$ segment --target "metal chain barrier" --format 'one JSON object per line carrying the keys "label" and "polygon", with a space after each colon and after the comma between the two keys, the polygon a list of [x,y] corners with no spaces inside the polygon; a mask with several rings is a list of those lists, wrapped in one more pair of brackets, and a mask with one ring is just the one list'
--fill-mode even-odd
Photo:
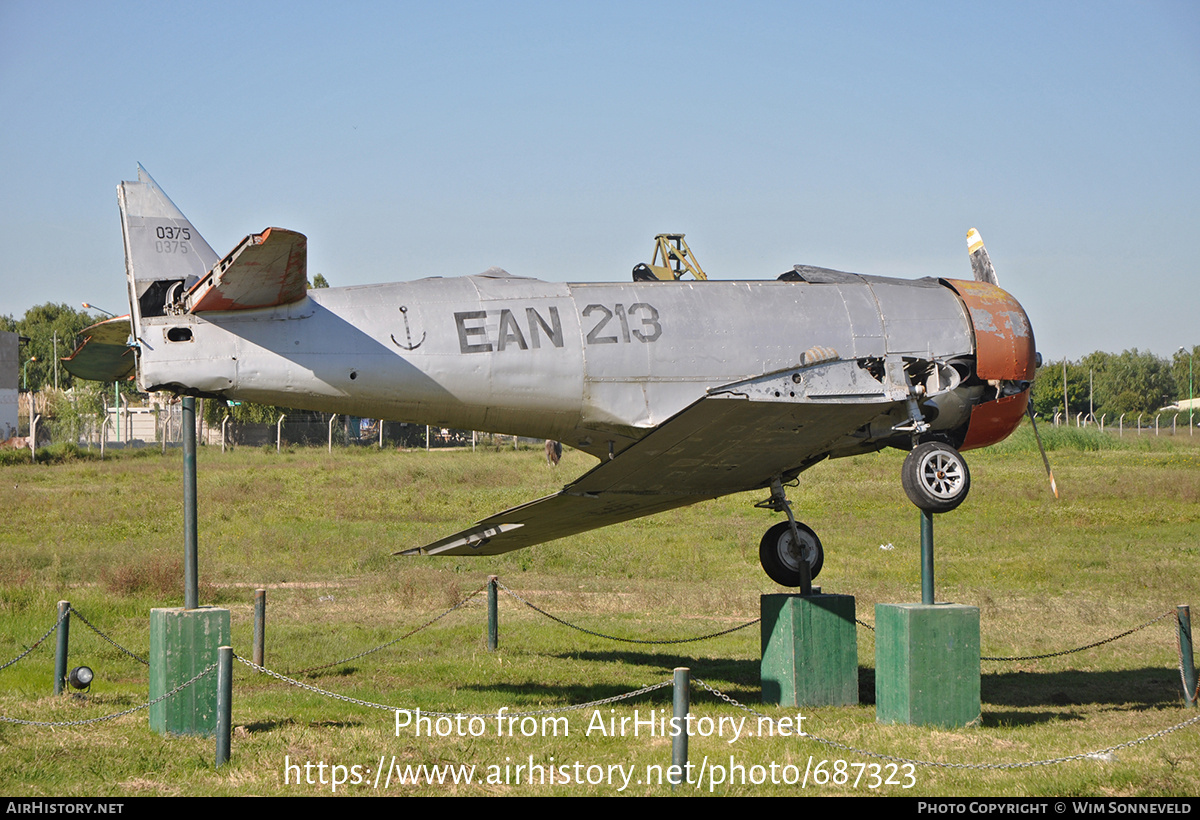
{"label": "metal chain barrier", "polygon": [[145,703],[120,712],[99,717],[74,721],[52,722],[31,721],[0,716],[0,722],[41,727],[60,727],[86,725],[111,720],[142,710],[173,696],[217,669],[217,664],[213,663],[190,680],[181,684],[159,697]]}
{"label": "metal chain barrier", "polygon": [[[950,763],[902,758],[861,749],[808,733],[802,736],[820,744],[847,752],[890,762],[903,763],[926,767],[967,770],[1009,770],[1045,766],[1078,760],[1103,758],[1119,750],[1142,744],[1182,729],[1200,722],[1200,714],[1183,722],[1143,737],[1097,751],[1050,759],[1015,763],[989,764]],[[744,705],[694,676],[692,681],[717,697],[760,718],[771,718]]]}
{"label": "metal chain barrier", "polygon": [[427,628],[441,619],[465,605],[486,588],[486,584],[477,589],[452,607],[423,624],[393,640],[381,645],[344,659],[321,665],[310,667],[293,672],[292,674],[305,674],[341,665],[387,648]]}
{"label": "metal chain barrier", "polygon": [[1012,661],[1037,660],[1067,655],[1087,650],[1112,642],[1141,630],[1173,614],[1171,610],[1138,626],[1124,632],[1082,647],[1041,655],[1014,657],[981,657],[981,660],[992,661]]}
{"label": "metal chain barrier", "polygon": [[[234,653],[234,658],[257,672],[277,679],[282,682],[322,696],[357,705],[391,712],[408,711],[400,707],[392,706],[354,698],[336,693],[299,681],[258,665]],[[505,718],[518,718],[539,716],[583,709],[618,702],[673,685],[672,679],[626,693],[586,703],[525,712],[505,712]],[[457,713],[434,712],[422,710],[422,715],[437,717],[495,718],[497,714]]]}
{"label": "metal chain barrier", "polygon": [[69,606],[69,612],[74,613],[86,625],[101,638],[117,649],[140,663],[144,665],[149,666],[148,660],[142,658],[131,651],[123,647],[92,624],[85,616],[72,606]]}
{"label": "metal chain barrier", "polygon": [[592,636],[624,643],[655,645],[678,644],[696,642],[722,636],[745,628],[760,622],[762,618],[757,618],[743,624],[713,633],[693,638],[656,640],[624,638],[594,631],[568,622],[540,608],[528,601],[499,581],[497,581],[497,586],[513,598],[542,615],[564,626]]}
{"label": "metal chain barrier", "polygon": [[0,671],[16,663],[22,659],[43,643],[59,626],[66,617],[70,610],[66,610],[58,619],[43,635],[23,652],[4,664],[0,666]]}
{"label": "metal chain barrier", "polygon": [[[1172,614],[1170,611],[1129,630],[1097,642],[1076,648],[1040,655],[1007,657],[997,656],[993,657],[981,656],[982,661],[1017,661],[1046,659],[1080,652],[1112,642],[1146,628]],[[859,619],[855,622],[871,631],[875,631],[874,626]],[[1178,637],[1175,641],[1178,645]],[[1200,683],[1197,690],[1200,691]]]}

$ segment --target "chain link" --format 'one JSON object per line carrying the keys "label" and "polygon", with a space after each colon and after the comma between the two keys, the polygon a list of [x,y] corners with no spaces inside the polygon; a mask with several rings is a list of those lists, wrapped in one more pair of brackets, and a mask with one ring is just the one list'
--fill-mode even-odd
{"label": "chain link", "polygon": [[[1169,616],[1172,612],[1167,612],[1120,634],[1080,647],[1041,655],[1005,657],[999,656],[993,657],[981,656],[981,660],[986,661],[1006,661],[1006,662],[1044,659],[1076,653],[1112,642],[1141,630]],[[857,618],[855,622],[871,631],[875,631],[875,627]]]}
{"label": "chain link", "polygon": [[[904,763],[926,767],[968,770],[1009,770],[1045,766],[1085,759],[1102,759],[1116,751],[1148,742],[1200,722],[1200,715],[1146,736],[1097,751],[1050,759],[1014,763],[986,764],[949,763],[905,758],[864,750],[806,732],[803,737],[823,745],[843,751],[890,762]],[[771,718],[740,703],[698,678],[692,678],[693,682],[717,697],[760,718]]]}
{"label": "chain link", "polygon": [[[403,708],[354,698],[329,691],[294,679],[264,667],[259,666],[235,653],[234,658],[254,670],[285,683],[325,697],[357,705],[391,712],[409,711]],[[669,680],[626,693],[586,703],[524,712],[505,712],[505,718],[516,718],[531,717],[573,711],[617,702],[628,699],[672,685],[673,681]],[[459,713],[436,712],[422,710],[423,715],[434,717],[496,718],[497,714]]]}
{"label": "chain link", "polygon": [[115,719],[145,709],[171,697],[216,670],[218,663],[213,663],[190,680],[177,686],[173,689],[159,697],[145,703],[120,712],[94,718],[75,721],[51,722],[31,721],[0,716],[0,722],[41,727],[62,727],[92,724]]}
{"label": "chain link", "polygon": [[87,620],[85,616],[72,606],[70,606],[69,611],[75,614],[86,625],[101,638],[117,649],[140,663],[149,667],[149,662],[131,651],[123,647]]}
{"label": "chain link", "polygon": [[1037,660],[1068,655],[1097,647],[1112,642],[1141,630],[1171,615],[1171,610],[1138,626],[1124,632],[1085,646],[1042,655],[1011,657],[981,657],[981,660],[990,661],[1014,661]]}
{"label": "chain link", "polygon": [[452,607],[423,624],[393,640],[373,648],[347,658],[329,663],[297,670],[292,674],[305,674],[341,665],[387,648],[427,628],[441,619],[465,605],[486,588],[486,584],[477,589]]}
{"label": "chain link", "polygon": [[0,666],[0,671],[16,663],[22,659],[43,643],[59,626],[66,617],[70,610],[68,609],[61,614],[56,622],[36,641],[20,654],[4,664]]}
{"label": "chain link", "polygon": [[598,632],[573,624],[542,609],[525,599],[501,582],[497,581],[497,586],[513,598],[542,615],[564,626],[592,636],[615,641],[635,644],[658,645],[677,644],[697,642],[725,635],[745,628],[760,622],[762,618],[757,618],[743,624],[720,631],[697,637],[678,639],[667,639],[657,640],[625,638]]}

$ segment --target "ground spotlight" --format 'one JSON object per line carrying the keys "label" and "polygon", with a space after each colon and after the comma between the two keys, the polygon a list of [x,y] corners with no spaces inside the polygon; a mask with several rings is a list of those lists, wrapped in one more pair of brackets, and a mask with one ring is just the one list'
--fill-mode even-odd
{"label": "ground spotlight", "polygon": [[74,688],[80,690],[88,690],[94,678],[94,674],[92,669],[86,666],[79,666],[72,669],[68,676],[68,683]]}

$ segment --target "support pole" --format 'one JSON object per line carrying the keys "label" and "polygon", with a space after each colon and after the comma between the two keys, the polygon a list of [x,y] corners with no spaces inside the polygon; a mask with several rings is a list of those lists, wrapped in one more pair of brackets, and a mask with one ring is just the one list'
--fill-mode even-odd
{"label": "support pole", "polygon": [[[677,726],[686,725],[686,718],[690,709],[690,670],[686,667],[676,667],[673,676],[673,717]],[[672,739],[671,767],[668,771],[668,778],[673,788],[684,781],[688,756],[688,737],[686,732],[681,732]]]}
{"label": "support pole", "polygon": [[933,513],[921,510],[921,565],[922,587],[922,604],[931,605],[935,603],[934,582],[933,533]]}
{"label": "support pole", "polygon": [[498,615],[497,588],[498,576],[489,574],[487,583],[488,597],[488,638],[488,651],[496,651],[498,647]]}
{"label": "support pole", "polygon": [[265,641],[265,623],[266,589],[256,589],[254,597],[253,638],[252,660],[254,664],[261,667],[265,665],[265,653],[264,649]]}
{"label": "support pole", "polygon": [[229,761],[231,744],[231,717],[233,652],[231,646],[222,646],[218,648],[217,691],[217,726],[215,736],[215,766],[219,767]]}
{"label": "support pole", "polygon": [[1190,623],[1190,607],[1186,605],[1177,605],[1177,619],[1181,667],[1185,692],[1185,704],[1192,708],[1197,708],[1197,678],[1193,655],[1193,646]]}
{"label": "support pole", "polygon": [[62,693],[67,672],[69,639],[69,620],[70,604],[66,601],[59,601],[57,611],[59,620],[56,646],[54,684],[54,694],[58,696]]}
{"label": "support pole", "polygon": [[185,395],[182,399],[182,426],[184,458],[184,531],[185,547],[184,576],[185,609],[198,609],[197,484],[195,405],[195,397]]}

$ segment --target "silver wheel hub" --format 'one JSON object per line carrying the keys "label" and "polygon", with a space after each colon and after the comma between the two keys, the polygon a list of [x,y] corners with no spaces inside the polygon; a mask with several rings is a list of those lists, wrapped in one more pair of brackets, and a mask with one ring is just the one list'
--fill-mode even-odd
{"label": "silver wheel hub", "polygon": [[935,450],[924,457],[919,465],[919,476],[926,489],[932,496],[947,500],[952,499],[962,492],[966,480],[962,463],[948,452]]}

